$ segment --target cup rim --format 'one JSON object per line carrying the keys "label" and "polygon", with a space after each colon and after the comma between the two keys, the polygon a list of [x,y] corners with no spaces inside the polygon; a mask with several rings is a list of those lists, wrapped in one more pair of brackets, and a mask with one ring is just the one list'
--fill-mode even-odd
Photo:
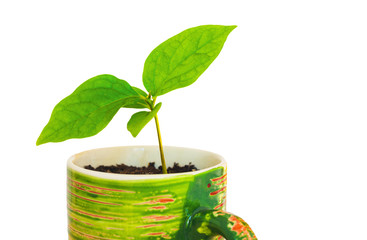
{"label": "cup rim", "polygon": [[67,168],[76,172],[82,173],[82,174],[99,178],[103,179],[118,180],[136,180],[159,179],[164,179],[177,177],[191,175],[195,175],[206,172],[219,167],[223,167],[226,171],[226,162],[222,156],[216,153],[209,151],[194,148],[187,147],[167,146],[162,147],[165,149],[177,150],[186,151],[192,151],[199,152],[206,155],[214,157],[220,162],[212,166],[201,169],[196,171],[180,173],[160,174],[130,174],[108,173],[102,172],[86,169],[75,164],[74,161],[84,154],[90,153],[94,151],[100,151],[112,149],[136,149],[141,148],[148,149],[159,148],[155,145],[133,145],[131,146],[123,146],[107,147],[90,149],[73,155],[68,159],[67,164]]}

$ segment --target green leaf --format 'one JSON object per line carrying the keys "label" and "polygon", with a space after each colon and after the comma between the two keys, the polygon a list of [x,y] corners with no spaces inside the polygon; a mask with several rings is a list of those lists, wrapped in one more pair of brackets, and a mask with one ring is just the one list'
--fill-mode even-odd
{"label": "green leaf", "polygon": [[135,91],[137,93],[145,98],[149,95],[143,90],[133,86],[132,87]]}
{"label": "green leaf", "polygon": [[126,106],[131,106],[140,101],[141,97],[126,81],[117,78],[111,75],[99,75],[86,81],[77,88],[72,94],[65,98],[56,105],[52,113],[49,121],[43,130],[37,141],[37,145],[43,144],[49,142],[59,142],[73,138],[82,138],[92,136],[103,130],[121,107]]}
{"label": "green leaf", "polygon": [[134,138],[135,137],[139,134],[139,133],[145,126],[146,124],[150,122],[157,113],[159,110],[162,104],[160,103],[158,103],[154,108],[153,110],[149,112],[147,111],[141,111],[134,114],[132,116],[129,121],[127,125],[127,129],[130,131]]}
{"label": "green leaf", "polygon": [[229,34],[237,26],[204,25],[188,29],[180,33],[165,41],[152,51],[146,60],[143,73],[143,82],[146,89],[154,96],[158,96],[179,88],[185,87],[195,82],[198,78],[209,66],[219,54]]}
{"label": "green leaf", "polygon": [[122,107],[127,108],[135,108],[139,109],[144,108],[150,108],[150,106],[147,102],[147,101],[151,103],[152,101],[146,97],[149,95],[144,91],[136,87],[134,87],[132,86],[133,89],[139,97],[138,97],[131,99],[125,103]]}

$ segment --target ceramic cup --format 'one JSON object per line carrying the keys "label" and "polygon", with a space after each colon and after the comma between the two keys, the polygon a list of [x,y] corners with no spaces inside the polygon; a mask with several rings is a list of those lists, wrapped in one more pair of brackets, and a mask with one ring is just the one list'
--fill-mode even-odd
{"label": "ceramic cup", "polygon": [[216,154],[202,150],[174,147],[164,147],[167,166],[173,166],[174,162],[184,165],[192,163],[200,170],[176,174],[136,175],[105,173],[84,169],[83,166],[90,165],[96,167],[100,165],[113,165],[123,163],[127,165],[145,166],[154,161],[156,166],[160,166],[160,156],[158,146],[130,146],[128,147],[119,147],[96,149],[73,155],[68,161],[67,193],[69,240],[109,240],[166,239],[187,240],[214,239],[241,240],[239,239],[253,240],[257,239],[248,225],[240,218],[225,211],[226,201],[226,163],[222,157]]}

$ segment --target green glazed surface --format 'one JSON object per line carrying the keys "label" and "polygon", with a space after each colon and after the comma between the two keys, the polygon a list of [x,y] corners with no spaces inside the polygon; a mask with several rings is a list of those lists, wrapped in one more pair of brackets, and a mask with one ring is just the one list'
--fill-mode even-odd
{"label": "green glazed surface", "polygon": [[69,239],[82,240],[99,239],[104,240],[111,239],[185,239],[184,227],[188,218],[197,208],[206,208],[220,210],[225,210],[226,186],[226,171],[222,166],[197,174],[178,175],[167,178],[136,180],[115,180],[99,178],[80,173],[69,168],[67,185],[68,205]]}

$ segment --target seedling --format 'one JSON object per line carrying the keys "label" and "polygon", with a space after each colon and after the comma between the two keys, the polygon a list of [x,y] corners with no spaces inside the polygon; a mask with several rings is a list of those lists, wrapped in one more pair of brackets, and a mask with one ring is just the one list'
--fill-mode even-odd
{"label": "seedling", "polygon": [[190,28],[168,39],[153,50],[145,61],[143,73],[143,84],[148,93],[136,87],[131,86],[128,82],[108,74],[99,75],[84,82],[71,94],[58,103],[53,110],[49,121],[41,133],[36,144],[39,145],[50,142],[59,142],[74,138],[83,138],[95,135],[105,128],[120,108],[148,109],[148,111],[140,111],[132,115],[126,127],[135,138],[146,124],[154,118],[157,131],[163,173],[167,173],[157,112],[161,107],[162,103],[157,103],[157,97],[176,89],[188,86],[195,82],[199,77],[209,66],[219,54],[229,34],[237,26],[203,25],[194,28]]}

